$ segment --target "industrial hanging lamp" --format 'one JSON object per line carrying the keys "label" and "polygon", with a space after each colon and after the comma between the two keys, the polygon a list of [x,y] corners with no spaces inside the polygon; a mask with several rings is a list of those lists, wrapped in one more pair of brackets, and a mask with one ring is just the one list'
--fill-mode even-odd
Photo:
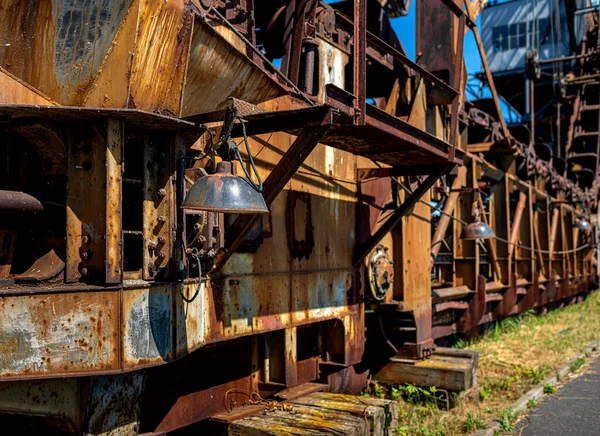
{"label": "industrial hanging lamp", "polygon": [[479,209],[477,205],[477,200],[473,204],[473,211],[474,221],[464,226],[460,238],[466,240],[489,239],[496,237],[493,230],[487,223],[481,222]]}
{"label": "industrial hanging lamp", "polygon": [[581,218],[581,219],[577,221],[574,223],[574,227],[580,230],[590,230],[591,228],[591,224],[585,218]]}
{"label": "industrial hanging lamp", "polygon": [[[235,108],[228,108],[225,115],[225,119],[218,146],[217,153],[224,161],[217,163],[216,173],[200,177],[191,187],[182,204],[182,209],[238,214],[248,214],[269,213],[268,209],[262,194],[263,185],[253,160],[247,138],[244,122],[237,114]],[[231,139],[231,134],[236,118],[241,122],[245,146],[247,151],[249,162],[259,184],[255,184],[245,166],[237,145]],[[234,171],[236,158],[239,161],[246,177],[236,175]]]}

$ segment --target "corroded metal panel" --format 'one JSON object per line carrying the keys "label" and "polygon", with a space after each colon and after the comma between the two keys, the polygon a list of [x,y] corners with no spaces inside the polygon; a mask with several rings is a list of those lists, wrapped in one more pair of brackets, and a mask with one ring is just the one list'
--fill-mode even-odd
{"label": "corroded metal panel", "polygon": [[0,103],[5,104],[27,104],[50,105],[54,105],[55,104],[49,97],[45,96],[37,90],[29,85],[21,81],[17,78],[0,67]]}
{"label": "corroded metal panel", "polygon": [[108,119],[107,124],[106,183],[106,217],[107,221],[106,226],[107,231],[106,236],[106,264],[105,283],[120,283],[123,277],[122,258],[122,178],[123,136],[123,123],[114,119]]}
{"label": "corroded metal panel", "polygon": [[138,26],[139,6],[140,0],[133,0],[123,19],[121,24],[115,35],[111,46],[103,60],[101,67],[85,91],[85,96],[82,92],[81,105],[91,107],[126,107],[129,98],[130,80],[134,56],[133,46],[135,47]]}
{"label": "corroded metal panel", "polygon": [[140,5],[140,11],[138,23],[137,36],[131,79],[129,106],[153,112],[169,113],[179,115],[184,78],[188,60],[189,46],[192,37],[193,15],[189,10],[185,8],[183,0],[141,0]]}
{"label": "corroded metal panel", "polygon": [[258,276],[250,276],[241,275],[228,277],[223,284],[222,300],[216,309],[219,311],[217,317],[222,325],[223,336],[231,338],[241,335],[280,329],[288,325],[290,321],[289,309],[290,305],[290,279],[288,275]]}
{"label": "corroded metal panel", "polygon": [[90,391],[87,421],[87,430],[85,434],[90,436],[95,435],[125,436],[138,435],[141,404],[144,384],[144,377],[140,371],[121,375],[94,377]]}
{"label": "corroded metal panel", "polygon": [[87,87],[97,73],[131,4],[132,0],[49,1],[24,0],[16,2],[10,1],[2,1],[3,12],[0,16],[0,33],[3,44],[0,48],[0,65],[16,76],[40,90],[62,104],[75,104],[79,93]]}
{"label": "corroded metal panel", "polygon": [[94,371],[113,370],[118,369],[119,328],[118,297],[118,292],[87,293],[74,293],[4,296],[0,297],[0,377],[72,374]]}
{"label": "corroded metal panel", "polygon": [[141,289],[127,289],[123,291],[122,302],[122,316],[123,366],[128,369],[139,365],[160,363],[169,360],[173,357],[173,351],[172,336],[174,320],[172,312],[172,286],[156,286],[151,288]]}
{"label": "corroded metal panel", "polygon": [[350,269],[343,271],[324,271],[317,274],[295,274],[292,279],[292,318],[294,324],[304,323],[319,320],[336,318],[349,312],[349,295],[352,289],[352,274]]}
{"label": "corroded metal panel", "polygon": [[145,135],[144,139],[143,156],[144,161],[143,168],[144,172],[143,179],[144,190],[143,213],[143,237],[144,241],[143,278],[147,280],[167,280],[169,276],[169,267],[172,256],[172,247],[174,246],[172,216],[173,201],[175,197],[172,175],[175,168],[170,158],[173,140],[172,135],[158,135]]}
{"label": "corroded metal panel", "polygon": [[106,128],[103,122],[84,128],[71,130],[68,143],[68,168],[69,174],[67,188],[67,259],[66,263],[67,281],[77,281],[80,277],[97,279],[101,276],[104,281],[105,257],[106,211],[106,138],[105,134]]}
{"label": "corroded metal panel", "polygon": [[[177,337],[176,350],[177,355],[183,354],[200,346],[204,345],[206,333],[209,326],[209,312],[215,312],[211,308],[211,300],[209,294],[212,294],[204,284],[198,289],[199,283],[189,283],[185,285],[183,292],[187,299],[191,299],[191,302],[187,302],[180,298],[175,298],[176,333]],[[197,297],[191,298],[198,292]]]}
{"label": "corroded metal panel", "polygon": [[253,103],[260,103],[284,95],[285,91],[280,85],[268,76],[246,56],[238,51],[204,20],[196,19],[189,57],[183,105],[182,116],[192,115],[226,107],[228,98],[233,97]]}
{"label": "corroded metal panel", "polygon": [[64,417],[70,424],[74,432],[83,420],[83,409],[81,405],[81,380],[76,378],[63,378],[59,379],[8,382],[0,383],[0,410],[6,412],[30,415],[52,415]]}

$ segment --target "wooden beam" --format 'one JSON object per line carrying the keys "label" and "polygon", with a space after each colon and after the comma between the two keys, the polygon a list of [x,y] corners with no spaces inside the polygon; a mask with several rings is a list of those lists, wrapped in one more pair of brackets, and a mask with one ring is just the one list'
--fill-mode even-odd
{"label": "wooden beam", "polygon": [[478,363],[478,355],[477,351],[461,350],[458,354],[439,346],[430,359],[415,362],[394,358],[378,372],[372,378],[377,381],[392,384],[398,384],[407,383],[418,386],[432,386],[442,389],[457,391],[464,391],[476,385],[476,371]]}

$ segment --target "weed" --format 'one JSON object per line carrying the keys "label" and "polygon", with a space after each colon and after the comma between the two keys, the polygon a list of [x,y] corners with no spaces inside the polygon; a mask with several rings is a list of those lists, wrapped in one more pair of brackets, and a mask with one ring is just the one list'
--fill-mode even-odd
{"label": "weed", "polygon": [[519,371],[523,378],[531,380],[532,384],[537,384],[541,382],[545,377],[548,372],[548,368],[544,365],[535,368],[527,366],[523,366],[519,367]]}
{"label": "weed", "polygon": [[438,408],[443,405],[447,410],[449,407],[449,398],[438,391],[435,387],[423,388],[409,384],[402,385],[392,388],[391,394],[395,399],[402,398],[408,403],[412,405]]}
{"label": "weed", "polygon": [[386,396],[386,388],[377,382],[372,380],[370,381],[369,381],[366,388],[365,395],[370,396],[372,396],[378,398],[385,398]]}
{"label": "weed", "polygon": [[550,395],[555,393],[556,391],[556,387],[547,383],[544,386],[543,390],[544,394],[546,394]]}
{"label": "weed", "polygon": [[[473,340],[466,340],[456,335],[449,339],[449,346],[456,348],[467,348],[479,351],[480,357],[477,373],[480,385],[474,396],[466,396],[450,411],[446,411],[447,404],[457,403],[443,391],[407,386],[389,386],[370,383],[364,394],[374,397],[383,396],[395,399],[399,406],[399,424],[395,433],[399,436],[453,436],[466,435],[477,420],[487,421],[501,415],[503,432],[515,427],[518,414],[504,409],[535,385],[543,386],[545,377],[556,374],[557,369],[572,361],[582,352],[583,347],[599,339],[600,323],[600,291],[592,294],[583,303],[559,309],[548,310],[544,316],[534,316],[530,312],[507,321],[487,325],[486,333]],[[534,400],[528,402],[528,408],[535,407],[538,402]],[[600,343],[596,343],[594,353],[600,352]]]}
{"label": "weed", "polygon": [[585,363],[585,358],[581,357],[579,357],[572,362],[570,366],[571,371],[576,371],[582,367]]}
{"label": "weed", "polygon": [[481,401],[485,401],[490,395],[490,392],[483,389],[480,389],[479,393],[479,397]]}
{"label": "weed", "polygon": [[476,430],[486,428],[487,426],[484,421],[480,416],[475,416],[472,412],[467,412],[467,416],[465,421],[461,427],[464,432],[470,433]]}
{"label": "weed", "polygon": [[534,399],[529,399],[527,403],[527,408],[529,408],[529,409],[537,407],[538,404],[538,400]]}
{"label": "weed", "polygon": [[515,425],[518,419],[519,415],[519,411],[509,408],[501,411],[499,417],[499,421],[500,427],[502,432],[513,432],[515,429]]}

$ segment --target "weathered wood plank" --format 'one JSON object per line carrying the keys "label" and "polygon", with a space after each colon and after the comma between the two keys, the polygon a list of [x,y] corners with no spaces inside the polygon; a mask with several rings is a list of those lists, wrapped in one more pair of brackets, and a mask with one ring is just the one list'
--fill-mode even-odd
{"label": "weathered wood plank", "polygon": [[347,412],[360,417],[366,417],[368,422],[371,435],[380,435],[387,434],[386,430],[392,430],[396,428],[398,424],[398,405],[395,401],[325,392],[319,392],[291,401],[288,404],[297,405],[303,405],[338,411]]}
{"label": "weathered wood plank", "polygon": [[341,434],[349,436],[369,436],[367,421],[364,417],[358,417],[346,412],[341,412],[300,405],[294,405],[292,412],[279,410],[267,412],[263,415],[250,417],[233,422],[228,429],[228,436],[276,436],[299,435],[327,435],[336,436]]}
{"label": "weathered wood plank", "polygon": [[[239,412],[234,411],[229,414],[225,414],[223,422],[230,424],[228,428],[228,436],[268,436],[291,435],[325,435],[376,436],[391,435],[398,425],[398,405],[396,401],[325,392],[314,392],[283,403],[290,406],[292,410],[252,411],[248,408],[240,408]],[[317,384],[308,384],[313,386],[303,387],[300,391],[309,388],[323,388]],[[288,394],[294,395],[295,389],[288,389]],[[235,415],[240,419],[231,419]]]}
{"label": "weathered wood plank", "polygon": [[311,394],[315,392],[323,391],[329,388],[328,384],[319,383],[315,383],[309,382],[290,388],[286,389],[276,394],[275,393],[275,397],[282,400],[293,400],[302,396]]}
{"label": "weathered wood plank", "polygon": [[476,370],[478,362],[478,357],[467,350],[459,350],[443,349],[437,352],[429,359],[413,363],[409,363],[401,359],[393,359],[374,376],[374,380],[392,384],[408,383],[418,386],[434,386],[438,388],[457,391],[468,390],[476,384]]}

